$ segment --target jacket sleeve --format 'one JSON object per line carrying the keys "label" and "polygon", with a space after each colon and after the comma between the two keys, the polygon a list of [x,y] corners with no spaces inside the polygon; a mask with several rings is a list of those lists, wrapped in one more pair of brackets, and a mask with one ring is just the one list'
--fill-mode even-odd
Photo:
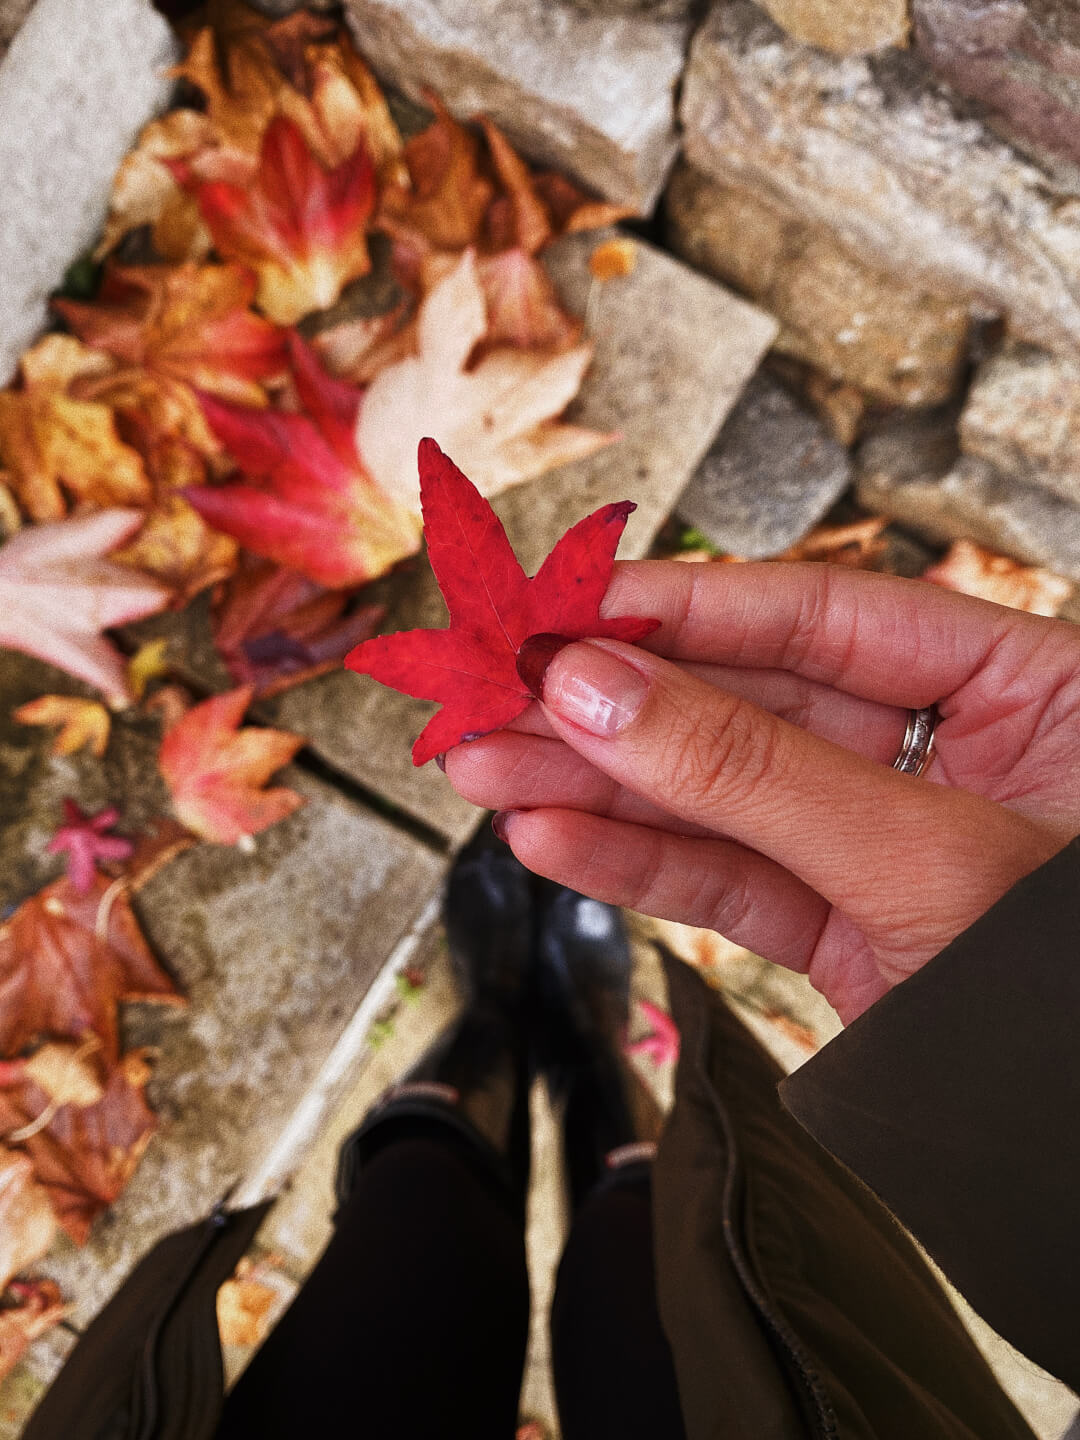
{"label": "jacket sleeve", "polygon": [[932,961],[876,1004],[781,1085],[781,1099],[797,1120],[881,1198],[986,1320],[1020,1350],[1071,1386],[1080,1386],[1080,837],[1017,885]]}

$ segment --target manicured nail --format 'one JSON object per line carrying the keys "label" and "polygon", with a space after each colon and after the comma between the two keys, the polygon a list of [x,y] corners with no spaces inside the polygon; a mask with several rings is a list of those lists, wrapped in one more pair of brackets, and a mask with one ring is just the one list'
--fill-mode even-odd
{"label": "manicured nail", "polygon": [[610,651],[598,645],[583,643],[578,645],[568,662],[557,666],[544,677],[542,699],[546,707],[561,718],[598,737],[612,738],[632,721],[641,709],[649,689],[647,677]]}
{"label": "manicured nail", "polygon": [[445,774],[446,772],[446,752],[441,752],[435,756],[435,763],[438,769]]}
{"label": "manicured nail", "polygon": [[520,678],[537,700],[542,698],[544,677],[551,662],[561,649],[573,642],[564,636],[552,633],[540,633],[525,639],[518,652],[516,666]]}
{"label": "manicured nail", "polygon": [[494,813],[491,820],[491,826],[497,838],[504,843],[509,844],[509,821],[516,815],[517,811],[509,810]]}

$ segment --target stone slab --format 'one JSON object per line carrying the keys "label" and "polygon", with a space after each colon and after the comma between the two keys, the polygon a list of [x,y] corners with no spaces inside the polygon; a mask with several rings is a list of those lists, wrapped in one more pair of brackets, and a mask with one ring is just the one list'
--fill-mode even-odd
{"label": "stone slab", "polygon": [[675,97],[689,38],[689,20],[659,20],[648,14],[594,14],[560,0],[347,0],[346,10],[358,47],[383,80],[419,100],[424,87],[434,87],[457,117],[466,119],[482,111],[491,116],[529,158],[565,171],[602,196],[648,213],[659,193],[676,152]]}
{"label": "stone slab", "polygon": [[166,103],[172,84],[165,72],[178,56],[177,43],[168,25],[148,0],[97,0],[92,4],[72,4],[70,0],[39,0],[11,44],[0,68],[0,382],[9,381],[19,356],[46,322],[46,298],[60,283],[71,261],[94,242],[104,222],[113,175],[145,122]]}
{"label": "stone slab", "polygon": [[961,112],[912,55],[894,50],[870,59],[832,56],[794,43],[749,0],[729,0],[713,8],[694,41],[681,101],[687,159],[714,179],[760,192],[908,286],[918,285],[1006,316],[1015,335],[1066,353],[1080,344],[1080,199],[1003,143],[980,121]]}
{"label": "stone slab", "polygon": [[957,391],[966,357],[967,305],[899,282],[897,277],[871,266],[838,242],[834,234],[763,198],[756,190],[720,183],[680,160],[665,193],[666,235],[674,250],[687,261],[735,287],[778,318],[782,327],[775,346],[779,352],[810,364],[833,381],[853,385],[889,405],[928,406],[943,403]]}
{"label": "stone slab", "polygon": [[822,421],[799,405],[784,386],[762,370],[751,381],[678,502],[679,514],[706,535],[721,550],[753,560],[779,554],[802,538],[838,499],[850,482],[853,467],[848,452],[828,434]]}
{"label": "stone slab", "polygon": [[[559,242],[548,254],[549,268],[570,310],[587,315],[597,354],[571,416],[581,423],[621,433],[621,440],[598,454],[506,492],[494,502],[524,567],[532,574],[566,528],[602,504],[630,497],[637,503],[619,550],[624,558],[643,556],[776,332],[772,319],[648,245],[639,242],[634,273],[601,286],[590,281],[587,256],[603,236],[586,235]],[[434,764],[416,770],[411,763],[409,748],[434,708],[384,688],[368,678],[342,670],[278,696],[265,710],[276,722],[306,735],[313,749],[330,765],[457,842],[475,825],[476,809],[456,796]],[[425,564],[391,593],[386,631],[446,624],[446,611]]]}
{"label": "stone slab", "polygon": [[992,118],[1017,142],[1080,166],[1080,12],[1071,0],[948,0],[912,0],[917,49],[936,72],[962,94],[986,105]]}
{"label": "stone slab", "polygon": [[908,0],[760,0],[762,8],[795,40],[838,54],[864,54],[890,46],[906,45],[910,27]]}
{"label": "stone slab", "polygon": [[906,417],[888,423],[866,440],[858,453],[856,499],[868,510],[887,515],[938,544],[965,538],[1026,563],[1043,566],[1069,579],[1080,582],[1080,507],[1042,490],[1020,483],[977,456],[957,456],[954,417]]}
{"label": "stone slab", "polygon": [[[307,798],[307,806],[256,838],[251,855],[230,847],[199,845],[164,868],[134,900],[150,943],[190,1000],[187,1008],[125,1006],[124,1044],[154,1046],[158,1054],[149,1095],[162,1121],[129,1188],[95,1227],[85,1250],[61,1240],[40,1268],[55,1278],[74,1303],[73,1322],[82,1326],[107,1299],[135,1261],[162,1233],[198,1218],[234,1185],[262,1168],[396,944],[429,904],[441,881],[444,858],[295,765],[280,776]],[[4,763],[4,817],[26,813],[36,818],[20,832],[22,843],[39,862],[59,796],[70,793],[88,808],[110,799],[123,810],[122,830],[159,811],[164,797],[154,762],[153,721],[117,721],[104,767],[84,758],[76,769],[48,756],[42,732],[10,722],[8,708],[50,688],[56,676],[39,663],[2,651],[4,703],[0,721],[0,755]],[[55,871],[55,859],[38,875],[3,867],[4,901],[19,900]]]}
{"label": "stone slab", "polygon": [[1023,483],[1047,490],[1080,506],[1080,362],[1023,345],[1008,345],[980,365],[973,380],[959,423],[961,445],[965,452],[982,457]]}

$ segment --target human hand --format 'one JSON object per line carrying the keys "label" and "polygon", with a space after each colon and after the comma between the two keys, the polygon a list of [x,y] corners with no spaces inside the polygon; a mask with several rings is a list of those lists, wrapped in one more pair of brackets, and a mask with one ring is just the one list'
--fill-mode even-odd
{"label": "human hand", "polygon": [[[557,652],[543,679],[543,698],[514,727],[453,749],[446,757],[447,776],[465,799],[504,812],[504,834],[518,858],[533,871],[600,899],[717,931],[775,962],[801,970],[848,1022],[941,950],[1011,887],[1080,832],[1080,627],[1017,612],[915,581],[810,564],[704,565],[649,561],[618,565],[603,613],[657,616],[662,627],[638,647],[607,640],[576,642]],[[940,717],[930,764],[919,779],[892,770],[910,710],[937,703]]]}

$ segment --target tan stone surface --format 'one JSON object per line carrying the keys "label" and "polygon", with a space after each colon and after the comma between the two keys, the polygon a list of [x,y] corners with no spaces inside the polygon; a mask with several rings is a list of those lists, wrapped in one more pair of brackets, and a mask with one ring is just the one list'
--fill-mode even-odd
{"label": "tan stone surface", "polygon": [[[572,311],[585,312],[598,349],[575,409],[575,419],[598,428],[619,430],[621,440],[588,461],[571,465],[504,494],[495,503],[522,563],[531,574],[568,526],[605,502],[631,497],[639,507],[628,523],[620,555],[643,555],[774,335],[775,325],[768,317],[644,243],[637,246],[637,265],[630,276],[601,285],[591,282],[586,260],[602,236],[586,235],[559,243],[550,253],[551,270]],[[286,693],[265,710],[284,726],[305,734],[318,754],[335,768],[455,840],[463,837],[475,822],[476,810],[455,795],[433,764],[418,770],[412,765],[408,749],[434,707],[394,693],[366,677],[340,671]],[[393,592],[386,630],[445,624],[443,604],[426,565]]]}
{"label": "tan stone surface", "polygon": [[714,7],[694,41],[681,104],[688,160],[718,181],[758,191],[909,287],[918,286],[1006,315],[1015,334],[1051,349],[1069,351],[1080,341],[1080,200],[1000,141],[979,120],[961,114],[910,54],[894,51],[872,59],[833,57],[790,40],[749,0],[732,0]]}
{"label": "tan stone surface", "polygon": [[424,86],[435,88],[460,119],[487,112],[528,157],[564,170],[606,198],[648,212],[660,190],[677,147],[673,104],[690,29],[688,20],[657,20],[648,15],[593,14],[558,0],[347,0],[346,9],[358,45],[383,80],[419,100]]}
{"label": "tan stone surface", "polygon": [[976,373],[959,422],[961,444],[966,452],[986,459],[1018,480],[1048,490],[1080,506],[1080,362],[1025,346],[1012,344],[984,363]]}
{"label": "tan stone surface", "polygon": [[782,326],[775,348],[812,365],[834,380],[852,384],[889,404],[928,406],[947,400],[959,386],[968,326],[967,306],[925,290],[898,284],[896,276],[868,266],[838,242],[832,231],[803,220],[792,211],[762,198],[758,191],[716,181],[682,161],[678,164],[666,193],[667,235],[677,254],[737,288],[777,317]]}
{"label": "tan stone surface", "polygon": [[906,45],[910,27],[908,0],[760,0],[762,8],[795,40],[838,54],[863,54],[891,46]]}

